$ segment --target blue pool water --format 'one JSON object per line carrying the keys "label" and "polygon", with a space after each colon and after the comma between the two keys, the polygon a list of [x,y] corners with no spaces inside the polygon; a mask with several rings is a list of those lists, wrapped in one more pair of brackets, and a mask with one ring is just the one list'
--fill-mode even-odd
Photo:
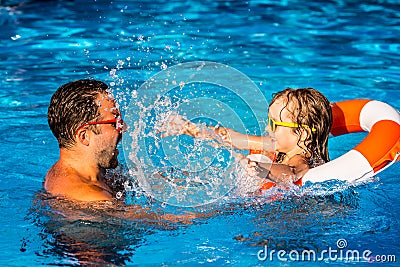
{"label": "blue pool water", "polygon": [[[331,182],[302,189],[301,194],[293,194],[276,201],[237,199],[201,208],[201,212],[215,212],[212,216],[195,220],[193,224],[154,225],[138,220],[119,219],[89,207],[76,210],[65,203],[65,208],[77,217],[67,220],[52,210],[40,198],[43,180],[48,169],[58,158],[57,144],[48,127],[46,113],[51,95],[60,85],[70,81],[89,77],[106,81],[113,88],[124,113],[134,93],[144,81],[158,72],[177,63],[204,60],[218,62],[235,68],[251,78],[269,100],[272,93],[287,87],[315,87],[333,101],[358,98],[371,98],[386,102],[400,110],[400,8],[396,0],[366,1],[302,1],[298,0],[266,1],[134,1],[71,1],[0,1],[0,137],[2,149],[0,169],[1,174],[0,197],[0,265],[5,266],[40,266],[44,265],[71,266],[95,264],[103,265],[154,266],[287,266],[288,262],[278,260],[276,251],[273,259],[263,259],[265,249],[285,252],[311,250],[321,253],[329,248],[340,250],[372,251],[372,256],[387,256],[380,259],[394,260],[389,255],[396,255],[397,265],[400,260],[399,191],[399,162],[368,183],[350,187]],[[330,139],[329,147],[331,158],[338,157],[361,141],[365,134],[359,133]],[[140,197],[131,199],[162,212],[177,213],[186,211]],[[322,260],[297,262],[299,266],[325,263],[350,264],[344,260],[331,260],[326,256]],[[384,266],[395,266],[396,262],[386,262]],[[126,162],[121,152],[121,161]]]}

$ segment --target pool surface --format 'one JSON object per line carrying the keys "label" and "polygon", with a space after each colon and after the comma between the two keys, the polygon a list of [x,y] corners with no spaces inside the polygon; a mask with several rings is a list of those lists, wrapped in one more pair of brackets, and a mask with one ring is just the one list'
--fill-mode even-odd
{"label": "pool surface", "polygon": [[[209,61],[227,65],[248,76],[269,101],[273,92],[289,87],[314,87],[327,96],[331,102],[365,97],[380,100],[400,110],[400,7],[395,0],[369,1],[348,1],[344,0],[320,1],[280,0],[272,1],[135,1],[78,0],[74,1],[0,1],[0,140],[2,147],[0,189],[0,266],[196,266],[288,266],[293,260],[300,266],[322,264],[348,265],[359,261],[354,256],[359,254],[362,265],[380,261],[386,266],[397,266],[400,259],[399,197],[400,193],[398,162],[369,181],[352,187],[335,181],[307,186],[295,192],[283,193],[280,198],[229,198],[196,208],[179,208],[145,197],[137,187],[129,195],[129,203],[143,205],[161,213],[181,214],[187,212],[201,213],[206,217],[196,219],[190,224],[167,222],[158,223],[120,218],[115,215],[124,213],[123,208],[109,213],[109,207],[77,207],[63,202],[63,214],[51,208],[53,199],[43,194],[42,185],[47,171],[58,158],[58,146],[47,125],[47,109],[52,93],[62,84],[76,79],[93,78],[105,81],[113,89],[124,114],[143,83],[158,72],[184,62]],[[331,158],[336,158],[352,148],[366,136],[364,132],[330,139],[329,150]],[[129,177],[124,154],[120,153],[121,168],[116,173],[133,182],[136,177]],[[247,124],[246,113],[239,106],[237,113]],[[248,131],[258,132],[249,121]],[[226,94],[217,91],[217,96],[223,98]]]}

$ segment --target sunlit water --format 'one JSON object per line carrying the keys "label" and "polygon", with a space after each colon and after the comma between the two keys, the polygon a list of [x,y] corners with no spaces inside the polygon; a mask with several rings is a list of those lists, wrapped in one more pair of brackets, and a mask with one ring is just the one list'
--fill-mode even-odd
{"label": "sunlit water", "polygon": [[[215,202],[195,208],[177,208],[146,196],[130,176],[123,153],[119,157],[124,166],[116,171],[126,183],[116,191],[126,193],[129,204],[139,204],[161,214],[183,214],[190,212],[203,215],[189,224],[160,220],[121,219],[124,207],[112,204],[96,207],[82,207],[60,200],[62,212],[51,203],[55,200],[40,192],[46,171],[58,159],[58,146],[47,125],[46,111],[51,95],[60,85],[73,80],[90,77],[106,81],[112,88],[125,114],[142,83],[157,73],[181,62],[204,60],[226,64],[249,76],[269,101],[272,93],[287,87],[302,87],[311,86],[320,90],[332,101],[359,98],[374,98],[400,108],[399,74],[400,28],[400,12],[397,0],[352,2],[348,1],[251,1],[247,2],[221,1],[90,1],[36,1],[32,3],[1,5],[0,10],[0,86],[0,139],[2,143],[1,185],[0,189],[1,227],[0,263],[4,266],[27,266],[50,265],[73,266],[83,263],[98,262],[120,265],[211,265],[264,266],[286,264],[276,259],[263,261],[256,256],[266,245],[270,249],[290,251],[338,249],[338,240],[345,239],[349,250],[370,250],[376,255],[397,254],[397,262],[400,256],[398,215],[400,211],[399,204],[398,163],[367,183],[350,187],[333,181],[286,192],[275,189],[261,197],[233,197],[229,194]],[[360,142],[365,135],[361,133],[331,139],[329,144],[331,159],[341,155]],[[245,109],[238,102],[236,106],[249,132],[260,134],[259,130],[246,115]]]}

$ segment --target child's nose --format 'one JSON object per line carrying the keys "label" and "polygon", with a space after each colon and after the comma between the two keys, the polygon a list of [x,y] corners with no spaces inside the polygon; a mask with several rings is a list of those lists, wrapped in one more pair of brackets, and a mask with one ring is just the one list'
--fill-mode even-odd
{"label": "child's nose", "polygon": [[265,131],[269,133],[269,134],[272,133],[270,126],[271,125],[267,125],[265,128]]}

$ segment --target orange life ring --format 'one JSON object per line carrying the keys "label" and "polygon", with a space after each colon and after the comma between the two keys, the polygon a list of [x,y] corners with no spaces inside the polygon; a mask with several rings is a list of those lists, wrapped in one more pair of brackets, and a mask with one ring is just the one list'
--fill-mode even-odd
{"label": "orange life ring", "polygon": [[[387,104],[376,100],[350,100],[334,103],[332,103],[333,123],[330,133],[333,137],[350,133],[366,131],[370,133],[355,147],[343,155],[331,161],[309,170],[297,184],[301,185],[307,181],[312,182],[320,182],[333,179],[341,180],[351,182],[372,177],[399,159],[400,153],[400,114],[394,108]],[[276,185],[271,182],[266,182],[260,189],[265,190]]]}

